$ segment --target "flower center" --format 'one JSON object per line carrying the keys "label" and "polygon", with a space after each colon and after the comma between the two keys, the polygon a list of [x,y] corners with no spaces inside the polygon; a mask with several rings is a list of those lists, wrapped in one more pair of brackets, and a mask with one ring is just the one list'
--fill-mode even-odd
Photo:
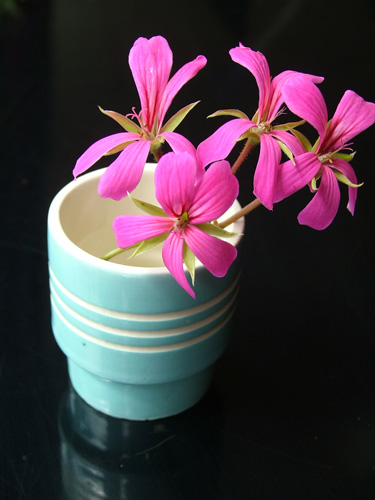
{"label": "flower center", "polygon": [[187,226],[189,225],[188,216],[187,212],[184,212],[180,217],[176,219],[173,227],[173,231],[178,233],[182,236],[184,235],[184,231]]}
{"label": "flower center", "polygon": [[258,126],[257,133],[260,134],[268,133],[272,130],[272,126],[271,123],[267,122],[261,122]]}
{"label": "flower center", "polygon": [[139,113],[139,114],[135,111],[135,107],[132,108],[132,113],[128,114],[127,116],[128,116],[132,119],[136,119],[138,122],[142,130],[142,137],[145,139],[149,140],[153,140],[156,138],[155,137],[149,129],[148,124],[144,123],[142,115],[144,112],[142,109]]}

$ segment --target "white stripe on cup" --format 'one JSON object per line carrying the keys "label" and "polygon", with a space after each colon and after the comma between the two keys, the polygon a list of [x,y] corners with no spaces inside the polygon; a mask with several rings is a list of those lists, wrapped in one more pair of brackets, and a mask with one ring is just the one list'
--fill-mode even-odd
{"label": "white stripe on cup", "polygon": [[126,336],[136,338],[158,338],[178,335],[192,331],[212,323],[222,315],[226,313],[233,304],[239,291],[237,289],[228,302],[226,302],[222,308],[211,315],[199,321],[180,327],[161,330],[131,330],[108,326],[83,316],[68,306],[59,296],[56,291],[54,286],[51,281],[50,285],[51,295],[51,299],[56,307],[57,304],[65,311],[81,323],[91,328],[114,335]]}
{"label": "white stripe on cup", "polygon": [[56,277],[51,268],[49,267],[50,278],[62,293],[78,305],[95,313],[111,317],[122,320],[145,322],[167,321],[197,314],[205,310],[214,306],[226,298],[233,290],[237,286],[240,276],[239,272],[237,276],[232,284],[220,294],[209,301],[194,307],[173,312],[165,313],[139,314],[117,311],[104,308],[101,307],[88,302],[69,291]]}
{"label": "white stripe on cup", "polygon": [[209,331],[195,338],[180,343],[160,346],[149,346],[145,347],[135,346],[129,346],[98,339],[86,333],[79,329],[67,320],[61,313],[56,306],[54,302],[52,302],[52,307],[55,313],[62,322],[74,333],[80,337],[88,341],[103,347],[120,351],[143,353],[147,353],[171,351],[191,346],[208,338],[215,334],[229,322],[234,312],[234,307],[230,314],[226,317],[224,321]]}

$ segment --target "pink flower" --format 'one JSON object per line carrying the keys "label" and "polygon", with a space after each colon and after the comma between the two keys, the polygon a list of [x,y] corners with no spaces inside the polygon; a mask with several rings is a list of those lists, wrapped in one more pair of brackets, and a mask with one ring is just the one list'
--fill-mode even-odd
{"label": "pink flower", "polygon": [[122,151],[116,159],[106,170],[99,181],[98,192],[104,198],[108,197],[118,200],[126,196],[129,192],[133,191],[140,181],[145,163],[150,152],[158,150],[162,142],[167,141],[174,152],[189,151],[193,154],[194,149],[191,143],[181,135],[174,132],[175,128],[196,103],[192,104],[181,110],[163,126],[163,122],[167,111],[174,97],[184,84],[197,74],[199,70],[203,68],[207,62],[205,56],[199,56],[194,60],[186,64],[169,80],[173,56],[167,41],[162,36],[156,36],[149,39],[143,38],[138,38],[129,53],[129,63],[140,98],[141,110],[138,115],[134,110],[130,117],[138,119],[139,125],[127,117],[113,111],[102,111],[115,120],[127,131],[106,137],[92,144],[77,161],[73,172],[74,178],[89,168],[104,155],[115,153]]}
{"label": "pink flower", "polygon": [[298,216],[299,223],[320,230],[324,229],[330,225],[337,213],[340,201],[340,191],[338,181],[348,185],[349,195],[348,209],[354,215],[358,184],[354,170],[348,162],[355,154],[346,154],[342,151],[348,148],[350,140],[375,122],[375,104],[366,101],[354,92],[350,90],[346,91],[338,105],[332,120],[328,122],[328,113],[324,99],[318,88],[304,77],[299,77],[289,82],[283,89],[283,96],[290,110],[311,124],[318,131],[319,139],[313,147],[306,142],[306,152],[296,157],[293,163],[289,161],[280,166],[274,198],[274,202],[278,202],[309,183],[311,190],[316,193],[311,201]]}
{"label": "pink flower", "polygon": [[[207,139],[198,148],[198,155],[205,164],[221,159],[226,158],[240,137],[251,137],[254,143],[260,142],[260,153],[254,176],[254,195],[269,209],[273,209],[273,195],[278,165],[280,164],[281,156],[280,144],[285,145],[288,150],[295,155],[302,152],[300,143],[294,136],[287,131],[289,125],[274,126],[273,122],[280,113],[280,108],[284,101],[282,93],[283,86],[293,78],[302,74],[294,71],[284,71],[271,80],[268,63],[264,55],[240,44],[239,46],[230,50],[231,59],[247,68],[255,77],[259,90],[259,107],[251,121],[245,114],[237,110],[219,111],[214,115],[231,114],[238,118],[226,123]],[[320,83],[324,78],[311,75],[305,75],[316,83]]]}
{"label": "pink flower", "polygon": [[186,152],[180,154],[168,153],[161,158],[155,170],[155,195],[162,208],[158,209],[157,215],[124,215],[116,217],[113,224],[118,248],[125,248],[149,239],[161,237],[164,241],[162,255],[164,263],[178,283],[193,297],[196,297],[186,278],[183,267],[186,251],[191,251],[208,270],[216,277],[224,276],[237,255],[236,247],[214,236],[217,226],[208,223],[217,219],[231,207],[238,194],[238,181],[232,173],[228,161],[222,161],[212,164],[207,170],[203,170],[195,157]]}

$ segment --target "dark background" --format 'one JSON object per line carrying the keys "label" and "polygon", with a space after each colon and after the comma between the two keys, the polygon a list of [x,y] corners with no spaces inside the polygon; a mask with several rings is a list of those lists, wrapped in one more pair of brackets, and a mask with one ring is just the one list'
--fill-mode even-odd
{"label": "dark background", "polygon": [[[146,423],[120,421],[103,416],[86,406],[69,388],[65,359],[54,341],[50,325],[46,238],[47,209],[55,193],[70,181],[75,159],[94,141],[120,129],[98,111],[97,105],[127,114],[139,102],[127,62],[128,51],[138,36],[164,35],[174,51],[174,71],[200,54],[207,56],[208,66],[177,95],[169,113],[201,98],[201,102],[179,128],[196,146],[224,121],[219,118],[206,121],[205,116],[220,108],[237,107],[252,115],[257,105],[257,88],[251,73],[231,61],[227,51],[240,42],[266,54],[273,76],[288,68],[325,76],[322,88],[331,116],[344,91],[350,87],[367,100],[374,101],[375,3],[370,0],[211,1],[195,0],[185,2],[98,0],[0,1],[0,294],[0,500],[158,499],[363,500],[375,498],[374,243],[374,126],[354,140],[357,154],[352,163],[361,182],[355,218],[346,210],[347,192],[342,188],[342,206],[333,224],[322,233],[299,225],[295,217],[311,197],[307,189],[277,205],[272,213],[261,207],[247,219],[242,290],[236,315],[236,327],[231,344],[219,363],[211,389],[199,405],[177,417]],[[251,177],[257,155],[252,156],[240,173],[242,204],[252,195]]]}

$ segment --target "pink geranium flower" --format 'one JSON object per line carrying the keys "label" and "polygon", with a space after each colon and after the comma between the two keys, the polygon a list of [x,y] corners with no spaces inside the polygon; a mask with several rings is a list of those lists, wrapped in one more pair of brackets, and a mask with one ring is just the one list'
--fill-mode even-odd
{"label": "pink geranium flower", "polygon": [[[244,113],[237,110],[223,110],[212,115],[224,114],[238,117],[226,123],[207,139],[201,143],[198,149],[198,155],[204,164],[221,159],[226,158],[236,143],[241,138],[251,138],[255,144],[260,141],[260,153],[254,176],[254,195],[269,209],[273,209],[273,196],[277,171],[281,158],[281,147],[285,146],[294,155],[301,153],[301,146],[298,140],[288,132],[289,124],[283,125],[273,125],[274,121],[280,113],[280,109],[284,101],[282,93],[283,86],[293,78],[302,74],[294,71],[284,71],[271,80],[269,65],[264,55],[240,44],[239,46],[230,50],[231,59],[247,68],[255,77],[259,90],[259,108],[251,120]],[[305,75],[315,83],[320,83],[324,78],[311,75]]]}
{"label": "pink geranium flower", "polygon": [[368,102],[351,90],[346,91],[338,105],[332,120],[328,121],[328,113],[324,99],[319,89],[304,77],[299,77],[289,82],[283,89],[283,95],[286,103],[291,111],[311,124],[318,131],[319,139],[315,145],[311,146],[308,141],[304,139],[306,151],[295,158],[294,162],[289,161],[280,166],[278,176],[274,202],[280,201],[307,184],[315,194],[312,200],[298,216],[300,224],[307,225],[315,229],[321,230],[330,225],[337,213],[340,201],[339,181],[348,185],[349,195],[348,209],[354,215],[358,187],[356,174],[348,162],[353,158],[354,153],[345,153],[344,149],[349,150],[350,140],[375,122],[375,103]]}
{"label": "pink geranium flower", "polygon": [[113,224],[118,248],[125,248],[154,238],[159,243],[163,241],[162,257],[165,265],[179,284],[193,297],[196,297],[186,278],[183,265],[186,260],[186,253],[190,252],[216,277],[224,276],[237,255],[236,247],[212,235],[225,232],[210,222],[216,220],[230,208],[238,195],[238,181],[232,173],[228,161],[220,161],[211,165],[207,170],[203,170],[195,156],[185,152],[180,154],[168,153],[161,158],[155,170],[155,191],[156,197],[162,208],[154,207],[153,215],[124,215],[116,217]]}
{"label": "pink geranium flower", "polygon": [[205,56],[199,56],[194,60],[186,64],[169,80],[173,58],[172,52],[166,40],[160,36],[156,36],[149,39],[143,38],[138,38],[129,53],[129,63],[136,86],[140,97],[141,109],[138,115],[134,110],[130,116],[138,121],[138,124],[128,117],[112,111],[102,111],[115,120],[127,131],[106,137],[92,144],[77,161],[73,173],[75,177],[84,172],[104,155],[122,152],[103,174],[98,185],[98,193],[104,198],[108,197],[118,200],[126,196],[128,192],[133,191],[140,181],[145,163],[150,152],[158,152],[162,142],[167,141],[174,152],[189,151],[193,154],[194,149],[190,142],[182,136],[173,131],[196,103],[190,105],[181,110],[163,126],[163,121],[173,99],[182,86],[193,77],[204,67],[207,62]]}

